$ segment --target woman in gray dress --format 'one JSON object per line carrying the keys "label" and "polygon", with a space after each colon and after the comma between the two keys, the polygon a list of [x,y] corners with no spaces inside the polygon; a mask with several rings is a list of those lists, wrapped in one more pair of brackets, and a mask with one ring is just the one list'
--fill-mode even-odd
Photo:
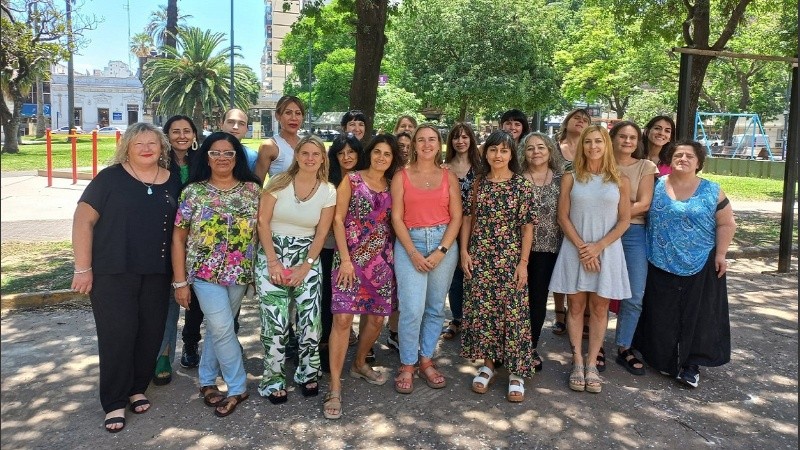
{"label": "woman in gray dress", "polygon": [[[606,330],[609,298],[630,298],[630,289],[622,245],[620,238],[629,226],[630,203],[628,199],[630,186],[628,179],[620,174],[614,161],[611,140],[607,131],[601,126],[591,125],[582,132],[577,146],[573,172],[563,175],[558,206],[558,221],[565,235],[549,287],[551,291],[567,293],[568,299],[567,327],[572,351],[573,367],[568,383],[572,390],[598,393],[602,388],[596,361]],[[590,310],[588,354],[584,364],[582,344],[583,313],[587,303]]]}

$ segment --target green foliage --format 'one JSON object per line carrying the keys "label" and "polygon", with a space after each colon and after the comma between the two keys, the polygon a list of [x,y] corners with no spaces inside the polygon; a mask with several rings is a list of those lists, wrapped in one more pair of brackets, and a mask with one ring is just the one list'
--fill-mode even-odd
{"label": "green foliage", "polygon": [[643,126],[648,121],[653,117],[660,115],[673,116],[677,107],[677,92],[673,89],[671,90],[643,90],[636,93],[631,97],[626,119],[634,122]]}
{"label": "green foliage", "polygon": [[387,84],[378,88],[376,108],[376,115],[373,126],[377,130],[381,129],[385,132],[391,133],[398,117],[402,115],[411,115],[417,118],[418,122],[422,122],[422,116],[417,112],[420,110],[421,102],[416,95],[392,84]]}
{"label": "green foliage", "polygon": [[[168,36],[168,29],[167,25],[168,19],[168,9],[166,5],[158,5],[158,8],[150,13],[149,21],[145,28],[144,32],[149,35],[156,46],[160,48],[164,46]],[[187,27],[186,20],[194,16],[189,15],[179,15],[177,18],[177,24],[179,29]]]}
{"label": "green foliage", "polygon": [[452,115],[460,119],[468,112],[473,114],[481,110],[499,110],[514,107],[528,110],[547,109],[558,102],[557,77],[550,63],[557,33],[546,19],[550,15],[542,12],[548,8],[544,1],[507,3],[496,0],[409,0],[403,2],[398,15],[392,24],[389,36],[393,61],[400,61],[405,64],[405,76],[399,85],[421,96],[422,103],[452,111]]}
{"label": "green foliage", "polygon": [[[231,73],[228,63],[229,52],[227,48],[216,50],[225,41],[224,34],[212,32],[193,27],[179,31],[177,39],[178,49],[167,47],[163,48],[168,57],[150,61],[145,66],[144,87],[150,96],[159,98],[157,113],[168,116],[176,114],[185,114],[191,116],[198,128],[202,127],[203,119],[215,109],[226,110],[228,105]],[[235,90],[234,103],[239,109],[246,110],[258,99],[259,85],[256,76],[250,68],[242,64],[235,64],[233,74]]]}
{"label": "green foliage", "polygon": [[349,92],[353,77],[355,51],[348,48],[338,48],[329,53],[324,61],[317,65],[314,71],[316,81],[313,86],[313,92],[312,97],[314,110],[318,112],[343,111],[349,109]]}

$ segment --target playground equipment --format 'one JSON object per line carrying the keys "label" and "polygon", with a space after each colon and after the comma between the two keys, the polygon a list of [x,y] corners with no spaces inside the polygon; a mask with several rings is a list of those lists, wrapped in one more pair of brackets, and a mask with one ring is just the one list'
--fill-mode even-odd
{"label": "playground equipment", "polygon": [[[744,157],[742,158],[756,159],[760,155],[762,147],[764,152],[770,161],[774,161],[774,157],[772,153],[768,138],[758,114],[744,113],[720,113],[702,112],[698,111],[696,114],[694,132],[694,139],[704,141],[708,156]],[[747,118],[743,133],[737,135],[731,146],[723,146],[721,152],[714,152],[709,144],[709,140],[703,122],[704,117]],[[755,148],[759,148],[758,154]]]}
{"label": "playground equipment", "polygon": [[[77,141],[78,135],[75,128],[72,128],[67,136],[71,142],[71,152],[72,184],[76,184],[78,179],[77,148]],[[47,186],[52,188],[53,168],[52,145],[52,129],[46,128],[46,154],[47,176]],[[93,179],[97,175],[98,161],[97,156],[98,152],[97,143],[97,130],[92,130],[92,175]],[[122,135],[118,129],[116,132],[116,141],[118,145]]]}

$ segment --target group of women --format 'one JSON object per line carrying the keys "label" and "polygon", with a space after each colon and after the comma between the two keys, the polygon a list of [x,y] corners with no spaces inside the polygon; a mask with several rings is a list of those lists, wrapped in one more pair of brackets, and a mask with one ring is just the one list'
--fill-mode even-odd
{"label": "group of women", "polygon": [[[196,129],[188,117],[176,116],[167,121],[164,132],[143,122],[129,127],[119,144],[113,165],[101,171],[85,190],[76,210],[73,229],[75,261],[74,290],[90,294],[97,327],[100,362],[100,394],[107,432],[117,433],[125,427],[125,409],[140,415],[152,406],[144,394],[149,382],[168,384],[176,346],[179,305],[186,309],[185,346],[189,316],[205,318],[206,334],[199,362],[200,395],[219,418],[229,415],[248,398],[243,350],[237,338],[237,315],[248,285],[254,284],[260,313],[264,368],[257,392],[274,404],[288,402],[286,351],[292,327],[297,331],[298,359],[293,377],[303,396],[318,396],[320,369],[330,370],[331,381],[323,403],[323,416],[333,420],[342,416],[342,373],[348,345],[359,343],[348,374],[380,386],[388,377],[372,368],[373,346],[388,316],[388,346],[398,349],[401,364],[393,383],[396,392],[413,393],[415,374],[432,389],[444,388],[448,382],[433,360],[438,340],[461,336],[461,356],[482,361],[470,389],[485,394],[501,366],[508,371],[507,401],[520,403],[525,397],[524,380],[544,367],[538,348],[549,291],[555,292],[557,315],[554,333],[568,332],[572,351],[571,390],[601,392],[599,373],[610,298],[622,300],[617,329],[618,362],[633,374],[645,373],[634,346],[652,367],[697,387],[700,366],[723,365],[730,357],[724,258],[735,228],[731,207],[718,185],[696,177],[706,156],[695,142],[674,142],[674,125],[669,117],[654,118],[643,135],[636,123],[620,122],[610,131],[592,124],[585,110],[575,110],[565,118],[558,145],[544,133],[529,133],[525,114],[513,109],[501,117],[502,130],[492,133],[479,149],[472,127],[458,122],[447,135],[445,159],[438,129],[401,116],[394,133],[364,139],[366,117],[350,110],[342,119],[343,132],[328,149],[317,136],[297,137],[304,110],[301,100],[285,95],[275,108],[280,132],[260,147],[255,174],[249,169],[244,148],[235,135],[215,132],[198,145]],[[589,342],[586,358],[581,348],[586,313]],[[454,318],[442,329],[447,297]],[[361,315],[358,337],[351,336],[354,315]],[[228,389],[216,385],[220,376]],[[558,301],[567,297],[568,309]]]}

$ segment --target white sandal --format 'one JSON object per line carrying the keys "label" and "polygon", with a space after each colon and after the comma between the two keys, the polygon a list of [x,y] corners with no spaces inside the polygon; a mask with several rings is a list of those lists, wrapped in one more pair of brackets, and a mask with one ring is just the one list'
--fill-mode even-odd
{"label": "white sandal", "polygon": [[[524,380],[523,378],[513,374],[509,374],[509,380],[507,400],[510,402],[523,402],[525,394],[524,384]],[[519,395],[512,395],[512,393],[519,393]],[[511,384],[514,382],[518,382],[520,384]]]}
{"label": "white sandal", "polygon": [[483,394],[487,392],[489,386],[494,378],[494,373],[491,369],[484,365],[478,370],[478,374],[473,378],[472,387],[473,392]]}

